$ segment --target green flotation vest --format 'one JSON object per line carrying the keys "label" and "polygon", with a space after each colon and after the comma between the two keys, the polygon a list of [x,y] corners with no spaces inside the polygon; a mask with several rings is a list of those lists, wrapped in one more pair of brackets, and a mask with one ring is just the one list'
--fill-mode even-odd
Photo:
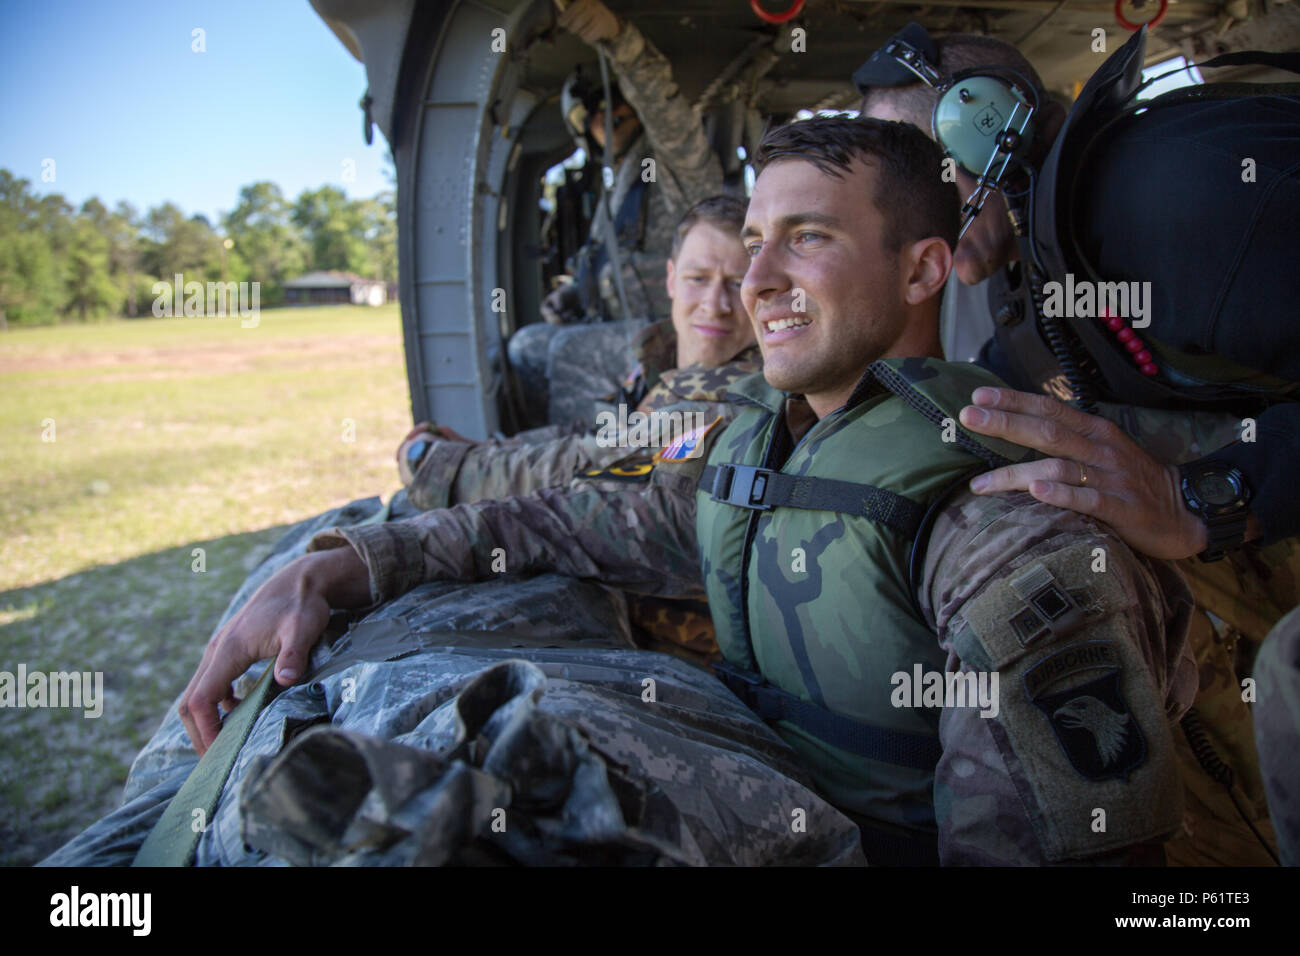
{"label": "green flotation vest", "polygon": [[697,521],[708,599],[724,661],[718,676],[802,755],[821,791],[836,805],[893,833],[934,838],[933,776],[940,753],[937,708],[896,708],[890,703],[895,672],[945,671],[946,656],[914,603],[920,568],[913,546],[950,493],[976,472],[1032,458],[1032,451],[963,430],[956,417],[977,386],[1004,384],[991,374],[970,364],[910,358],[873,362],[846,405],[817,422],[795,447],[782,411],[786,396],[757,375],[738,382],[730,396],[748,406],[716,441],[697,490]]}

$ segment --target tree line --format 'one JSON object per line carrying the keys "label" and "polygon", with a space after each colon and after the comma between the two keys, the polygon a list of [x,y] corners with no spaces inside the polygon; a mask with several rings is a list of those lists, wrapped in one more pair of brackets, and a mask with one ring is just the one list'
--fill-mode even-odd
{"label": "tree line", "polygon": [[0,168],[0,324],[44,324],[62,321],[88,321],[110,316],[151,317],[154,282],[172,282],[176,273],[197,281],[260,282],[260,303],[266,307],[283,302],[283,282],[314,270],[339,270],[394,283],[398,277],[395,196],[391,189],[369,199],[350,200],[340,189],[327,185],[288,200],[274,182],[258,182],[240,188],[237,206],[215,225],[202,215],[187,216],[170,201],[140,213],[130,203],[120,202],[111,210],[96,197],[76,208],[58,194],[39,196],[29,182]]}

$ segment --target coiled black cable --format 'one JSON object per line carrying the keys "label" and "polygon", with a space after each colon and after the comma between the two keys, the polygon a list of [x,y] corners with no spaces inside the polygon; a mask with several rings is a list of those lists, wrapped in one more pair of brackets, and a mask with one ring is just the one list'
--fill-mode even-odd
{"label": "coiled black cable", "polygon": [[1028,247],[1032,261],[1025,264],[1034,314],[1042,329],[1048,346],[1061,368],[1073,396],[1072,404],[1081,411],[1091,414],[1097,414],[1096,398],[1091,379],[1080,356],[1083,347],[1064,326],[1058,317],[1047,317],[1043,308],[1046,296],[1044,290],[1044,278],[1047,272],[1039,259],[1034,231],[1035,215],[1034,203],[1037,190],[1037,172],[1031,167],[1026,170],[1029,178],[1029,188],[1023,193],[1008,197],[1009,202],[1014,199],[1025,203],[1027,207]]}
{"label": "coiled black cable", "polygon": [[1276,865],[1281,865],[1279,859],[1263,836],[1245,812],[1232,789],[1235,779],[1235,773],[1220,757],[1209,740],[1199,714],[1194,708],[1190,708],[1181,720],[1180,725],[1191,749],[1198,762],[1210,777],[1223,785],[1239,814]]}

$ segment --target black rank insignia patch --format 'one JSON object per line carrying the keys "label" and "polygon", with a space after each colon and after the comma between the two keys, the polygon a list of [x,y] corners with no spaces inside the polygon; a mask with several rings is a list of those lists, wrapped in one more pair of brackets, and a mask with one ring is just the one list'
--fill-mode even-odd
{"label": "black rank insignia patch", "polygon": [[1090,780],[1125,778],[1145,761],[1146,755],[1145,738],[1121,691],[1122,666],[1114,645],[1101,640],[1070,645],[1050,655],[1030,668],[1022,678],[1028,697],[1045,716],[1070,763],[1078,773]]}

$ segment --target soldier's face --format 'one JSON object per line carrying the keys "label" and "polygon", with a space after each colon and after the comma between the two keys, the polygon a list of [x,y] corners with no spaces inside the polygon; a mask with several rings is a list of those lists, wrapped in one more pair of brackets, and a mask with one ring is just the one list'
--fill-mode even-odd
{"label": "soldier's face", "polygon": [[784,160],[766,167],[755,184],[742,237],[751,260],[742,288],[742,300],[751,317],[764,358],[764,375],[775,388],[804,394],[819,417],[842,405],[870,362],[887,355],[906,329],[903,304],[904,285],[897,255],[884,249],[884,218],[873,202],[876,172],[858,158],[849,174],[836,179],[803,160]]}
{"label": "soldier's face", "polygon": [[677,358],[679,367],[697,363],[711,367],[723,364],[754,342],[754,331],[741,300],[740,290],[749,261],[737,235],[726,233],[706,222],[699,222],[688,232],[676,258],[667,262],[667,289],[672,302],[672,321],[677,337]]}
{"label": "soldier's face", "polygon": [[[953,251],[953,270],[964,284],[973,285],[989,277],[1019,256],[1005,201],[1000,191],[995,191],[986,198],[981,211]],[[916,126],[933,139],[929,117],[909,114],[899,110],[888,96],[872,96],[862,116],[908,123]],[[974,194],[977,186],[976,179],[959,168],[956,172],[956,184],[962,201]]]}
{"label": "soldier's face", "polygon": [[[615,155],[621,154],[640,132],[641,126],[639,119],[630,105],[624,103],[616,107],[612,115],[613,129],[613,151]],[[590,129],[593,140],[603,149],[605,144],[605,112],[598,108],[591,116]]]}

